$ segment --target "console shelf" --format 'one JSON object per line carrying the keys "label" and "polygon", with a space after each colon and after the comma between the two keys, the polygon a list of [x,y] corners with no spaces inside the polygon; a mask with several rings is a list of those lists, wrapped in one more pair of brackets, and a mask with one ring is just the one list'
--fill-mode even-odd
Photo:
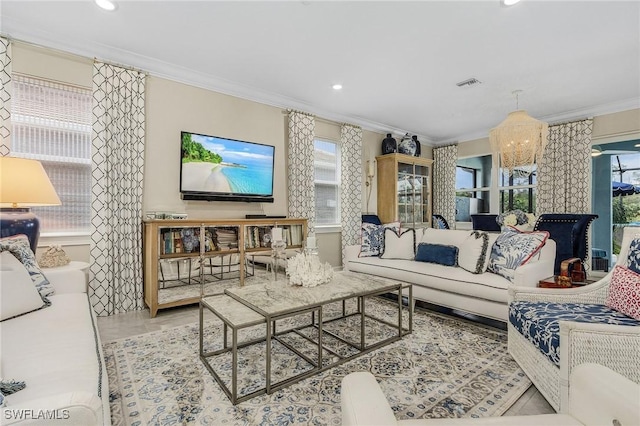
{"label": "console shelf", "polygon": [[237,278],[243,286],[246,275],[252,275],[247,270],[247,253],[271,251],[270,230],[276,226],[283,229],[283,237],[288,249],[302,248],[306,239],[307,229],[307,219],[281,218],[262,218],[258,219],[194,220],[145,220],[143,230],[144,280],[144,300],[150,311],[151,317],[155,317],[159,309],[198,303],[202,295],[218,294],[224,291],[223,279]]}

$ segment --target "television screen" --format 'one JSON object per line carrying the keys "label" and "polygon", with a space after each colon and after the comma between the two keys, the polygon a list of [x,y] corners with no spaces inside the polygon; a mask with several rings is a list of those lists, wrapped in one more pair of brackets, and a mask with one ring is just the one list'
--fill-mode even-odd
{"label": "television screen", "polygon": [[274,146],[182,131],[181,136],[181,166],[180,189],[183,199],[216,201],[240,201],[273,202]]}

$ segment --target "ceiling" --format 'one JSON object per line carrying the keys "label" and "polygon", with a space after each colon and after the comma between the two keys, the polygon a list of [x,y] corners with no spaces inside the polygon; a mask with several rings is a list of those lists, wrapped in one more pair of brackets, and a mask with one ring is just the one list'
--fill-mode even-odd
{"label": "ceiling", "polygon": [[[524,0],[512,7],[503,7],[499,1],[255,1],[119,1],[115,12],[100,10],[92,0],[58,1],[0,0],[0,33],[11,38],[98,59],[136,67],[154,75],[277,106],[302,110],[328,119],[358,124],[367,129],[384,132],[419,134],[420,141],[436,145],[485,137],[490,129],[502,121],[517,106],[538,119],[554,122],[640,108],[640,1],[546,1]],[[459,88],[455,83],[474,77],[482,83]],[[339,92],[331,88],[336,82],[344,86]],[[515,90],[522,90],[516,103]]]}

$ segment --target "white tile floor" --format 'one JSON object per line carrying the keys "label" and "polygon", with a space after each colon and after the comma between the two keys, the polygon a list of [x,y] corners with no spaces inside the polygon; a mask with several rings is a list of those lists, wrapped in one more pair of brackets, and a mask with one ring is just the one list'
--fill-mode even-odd
{"label": "white tile floor", "polygon": [[[139,311],[98,318],[98,326],[101,338],[103,342],[124,338],[136,335],[192,323],[198,321],[198,309],[196,305],[169,309],[159,311],[155,318],[151,318],[148,310]],[[554,413],[553,409],[532,385],[504,415],[528,415]]]}

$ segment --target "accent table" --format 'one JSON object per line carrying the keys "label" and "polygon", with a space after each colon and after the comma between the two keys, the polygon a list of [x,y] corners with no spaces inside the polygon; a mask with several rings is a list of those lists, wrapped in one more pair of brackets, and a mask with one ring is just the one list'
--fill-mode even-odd
{"label": "accent table", "polygon": [[[332,282],[309,288],[292,286],[286,281],[263,280],[253,284],[226,289],[223,295],[208,296],[201,298],[199,310],[199,328],[200,332],[199,351],[201,360],[234,405],[261,394],[268,394],[398,340],[413,330],[413,313],[411,309],[413,298],[411,285],[393,280],[352,272],[335,273]],[[239,368],[239,350],[254,345],[264,345],[265,355],[265,368],[264,383],[243,395],[238,395]],[[312,368],[276,382],[272,380],[272,345],[274,341]],[[398,317],[397,324],[365,313],[365,298],[386,293],[396,293],[398,297],[397,307]],[[222,338],[222,348],[205,352],[204,343],[206,335],[204,325],[204,309],[211,312],[223,323]],[[348,321],[352,317],[360,318],[355,320],[353,325],[346,323],[346,328],[359,327],[359,341],[353,341],[344,336],[326,329],[325,325],[338,321]],[[372,322],[390,328],[389,337],[373,342],[367,342],[367,322]],[[213,362],[219,357],[231,352],[231,387],[226,383],[214,366],[224,364]],[[313,357],[286,341],[284,336],[292,333],[318,349]],[[264,325],[264,335],[239,343],[238,334],[241,329]],[[310,321],[279,330],[275,322],[310,313]],[[336,302],[341,303],[341,311],[337,316],[326,318],[325,311],[328,305]],[[340,354],[326,343],[327,339],[339,342],[349,348],[350,354]],[[403,326],[403,309],[402,296],[405,289],[408,293],[408,324]],[[346,304],[349,299],[355,299],[355,311],[349,313]],[[315,337],[303,333],[304,329],[315,329]],[[229,328],[231,332],[231,341],[229,344]]]}

